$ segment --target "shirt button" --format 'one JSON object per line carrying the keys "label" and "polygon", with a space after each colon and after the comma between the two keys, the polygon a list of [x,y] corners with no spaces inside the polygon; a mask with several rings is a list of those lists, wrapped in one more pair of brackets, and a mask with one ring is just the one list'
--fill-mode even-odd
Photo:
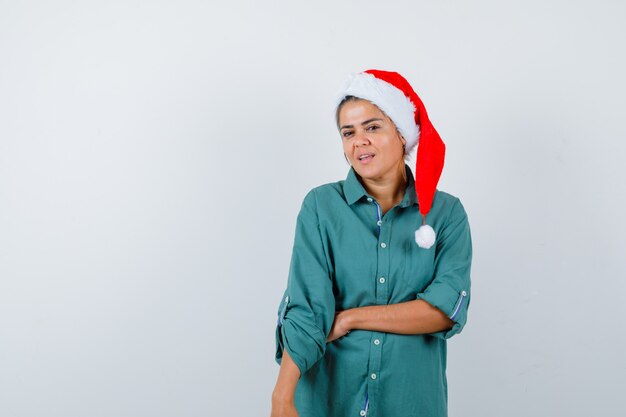
{"label": "shirt button", "polygon": [[379,245],[383,248],[386,248],[387,244],[386,246],[386,243],[383,242]]}
{"label": "shirt button", "polygon": [[376,379],[377,377],[378,376],[374,373],[371,374],[371,379]]}
{"label": "shirt button", "polygon": [[360,413],[361,416],[366,416],[366,414],[365,410],[361,410]]}
{"label": "shirt button", "polygon": [[368,197],[367,200],[368,202],[372,202],[374,200],[370,197]]}
{"label": "shirt button", "polygon": [[379,339],[375,339],[374,342],[375,345],[379,345],[380,344],[380,340]]}
{"label": "shirt button", "polygon": [[463,290],[461,293],[462,296],[466,296],[467,295],[466,291]]}
{"label": "shirt button", "polygon": [[378,220],[377,223],[378,226],[382,225],[382,221],[380,220]]}
{"label": "shirt button", "polygon": [[285,302],[288,302],[289,298],[288,295],[285,299]]}
{"label": "shirt button", "polygon": [[379,281],[381,284],[385,283],[385,279],[386,280],[384,277],[380,277],[379,280]]}

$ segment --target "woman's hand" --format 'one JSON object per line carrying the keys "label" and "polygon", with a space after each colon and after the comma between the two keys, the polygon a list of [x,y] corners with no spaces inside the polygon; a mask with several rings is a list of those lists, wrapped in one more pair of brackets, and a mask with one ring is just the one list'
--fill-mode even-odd
{"label": "woman's hand", "polygon": [[300,417],[296,409],[294,401],[273,398],[272,400],[271,417]]}
{"label": "woman's hand", "polygon": [[352,330],[349,324],[348,317],[348,310],[344,310],[342,311],[336,312],[334,321],[331,330],[327,339],[327,344],[346,335]]}

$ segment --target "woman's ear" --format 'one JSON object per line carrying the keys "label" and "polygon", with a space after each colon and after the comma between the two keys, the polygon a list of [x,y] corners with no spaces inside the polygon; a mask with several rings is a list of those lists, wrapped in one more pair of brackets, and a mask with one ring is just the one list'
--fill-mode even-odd
{"label": "woman's ear", "polygon": [[396,127],[396,131],[398,136],[404,147],[406,146],[406,141],[403,136],[397,128]]}

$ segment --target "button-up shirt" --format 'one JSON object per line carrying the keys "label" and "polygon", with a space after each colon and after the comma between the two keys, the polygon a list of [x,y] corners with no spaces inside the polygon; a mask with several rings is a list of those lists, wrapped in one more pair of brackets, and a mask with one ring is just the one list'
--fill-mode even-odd
{"label": "button-up shirt", "polygon": [[[297,218],[294,244],[286,288],[277,308],[276,345],[276,362],[280,364],[285,348],[301,372],[294,398],[300,417],[412,417],[447,417],[446,342],[450,337],[460,332],[465,325],[470,298],[471,237],[466,212],[458,198],[437,189],[427,221],[436,232],[436,243],[429,249],[418,247],[414,234],[422,223],[411,169],[405,164],[408,182],[401,202],[383,214],[379,203],[365,189],[352,167],[346,179],[312,188],[305,197]],[[363,306],[395,304],[420,298],[444,312],[454,323],[452,329],[428,334],[402,334],[356,329],[330,343],[326,342],[334,320],[335,312]]]}

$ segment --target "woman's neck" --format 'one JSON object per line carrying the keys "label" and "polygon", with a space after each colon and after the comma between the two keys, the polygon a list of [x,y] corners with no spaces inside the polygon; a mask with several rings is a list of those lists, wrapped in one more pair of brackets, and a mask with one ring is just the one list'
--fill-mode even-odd
{"label": "woman's neck", "polygon": [[386,179],[376,180],[372,180],[361,178],[362,183],[367,192],[375,198],[381,204],[390,208],[401,201],[404,195],[407,184],[407,182],[404,163],[401,168],[401,172],[394,176]]}

